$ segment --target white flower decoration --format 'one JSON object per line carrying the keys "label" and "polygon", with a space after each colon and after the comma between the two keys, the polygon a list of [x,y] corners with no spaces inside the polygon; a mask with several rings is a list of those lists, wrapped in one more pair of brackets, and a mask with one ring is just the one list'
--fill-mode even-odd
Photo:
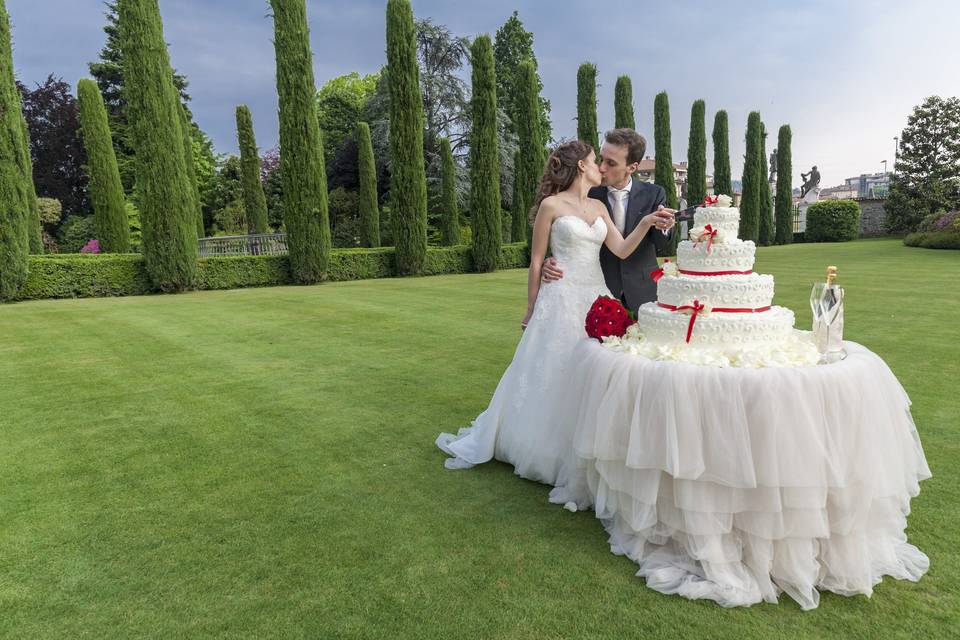
{"label": "white flower decoration", "polygon": [[729,195],[722,194],[717,196],[717,207],[731,207],[733,200]]}

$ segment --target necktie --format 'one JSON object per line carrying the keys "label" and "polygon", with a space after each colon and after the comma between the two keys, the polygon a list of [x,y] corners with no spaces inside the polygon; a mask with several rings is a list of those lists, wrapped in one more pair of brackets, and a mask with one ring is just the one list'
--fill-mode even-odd
{"label": "necktie", "polygon": [[625,200],[629,193],[629,189],[619,189],[609,188],[609,194],[613,196],[612,213],[612,218],[614,223],[622,234],[625,228]]}

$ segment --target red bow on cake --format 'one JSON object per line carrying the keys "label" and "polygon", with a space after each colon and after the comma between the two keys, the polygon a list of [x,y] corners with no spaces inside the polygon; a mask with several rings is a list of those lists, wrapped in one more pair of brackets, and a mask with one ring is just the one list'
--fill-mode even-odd
{"label": "red bow on cake", "polygon": [[707,253],[710,253],[714,240],[719,232],[719,229],[715,229],[708,223],[704,228],[704,233],[700,235],[694,246],[696,246],[706,238],[707,238]]}
{"label": "red bow on cake", "polygon": [[718,204],[719,200],[719,196],[706,196],[703,202],[703,206],[710,206]]}

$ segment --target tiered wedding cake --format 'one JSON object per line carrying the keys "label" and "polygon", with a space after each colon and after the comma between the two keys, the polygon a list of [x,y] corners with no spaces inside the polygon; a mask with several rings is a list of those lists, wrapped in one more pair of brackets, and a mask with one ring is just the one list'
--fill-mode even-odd
{"label": "tiered wedding cake", "polygon": [[695,211],[690,239],[679,243],[676,263],[667,262],[653,274],[658,278],[658,300],[640,306],[635,323],[623,338],[611,337],[603,339],[606,347],[620,351],[626,351],[651,358],[720,366],[758,367],[815,364],[820,357],[808,333],[794,330],[794,314],[790,309],[772,305],[774,282],[772,275],[753,273],[756,247],[753,242],[738,239],[740,213],[727,195],[710,198]]}

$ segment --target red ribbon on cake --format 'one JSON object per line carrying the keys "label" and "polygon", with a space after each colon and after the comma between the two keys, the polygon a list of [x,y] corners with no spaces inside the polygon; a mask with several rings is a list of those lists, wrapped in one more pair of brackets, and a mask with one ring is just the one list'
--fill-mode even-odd
{"label": "red ribbon on cake", "polygon": [[708,223],[704,228],[704,232],[697,240],[693,246],[697,246],[704,238],[708,238],[706,251],[709,255],[714,240],[720,229],[715,229]]}
{"label": "red ribbon on cake", "polygon": [[[664,269],[662,267],[658,267],[658,268],[651,272],[650,275],[651,279],[657,284],[661,278],[665,275]],[[667,258],[664,262],[664,264],[671,262]]]}
{"label": "red ribbon on cake", "polygon": [[[691,305],[676,306],[660,302],[656,302],[659,307],[678,312],[687,313],[691,314],[686,336],[686,342],[689,343],[692,336],[692,332],[697,316],[704,311],[705,306],[695,299]],[[769,311],[771,306],[756,308],[732,308],[716,307],[711,309],[711,312],[730,313],[759,313]]]}
{"label": "red ribbon on cake", "polygon": [[711,196],[708,195],[704,197],[703,206],[705,207],[714,205],[718,204],[719,200],[719,195]]}

